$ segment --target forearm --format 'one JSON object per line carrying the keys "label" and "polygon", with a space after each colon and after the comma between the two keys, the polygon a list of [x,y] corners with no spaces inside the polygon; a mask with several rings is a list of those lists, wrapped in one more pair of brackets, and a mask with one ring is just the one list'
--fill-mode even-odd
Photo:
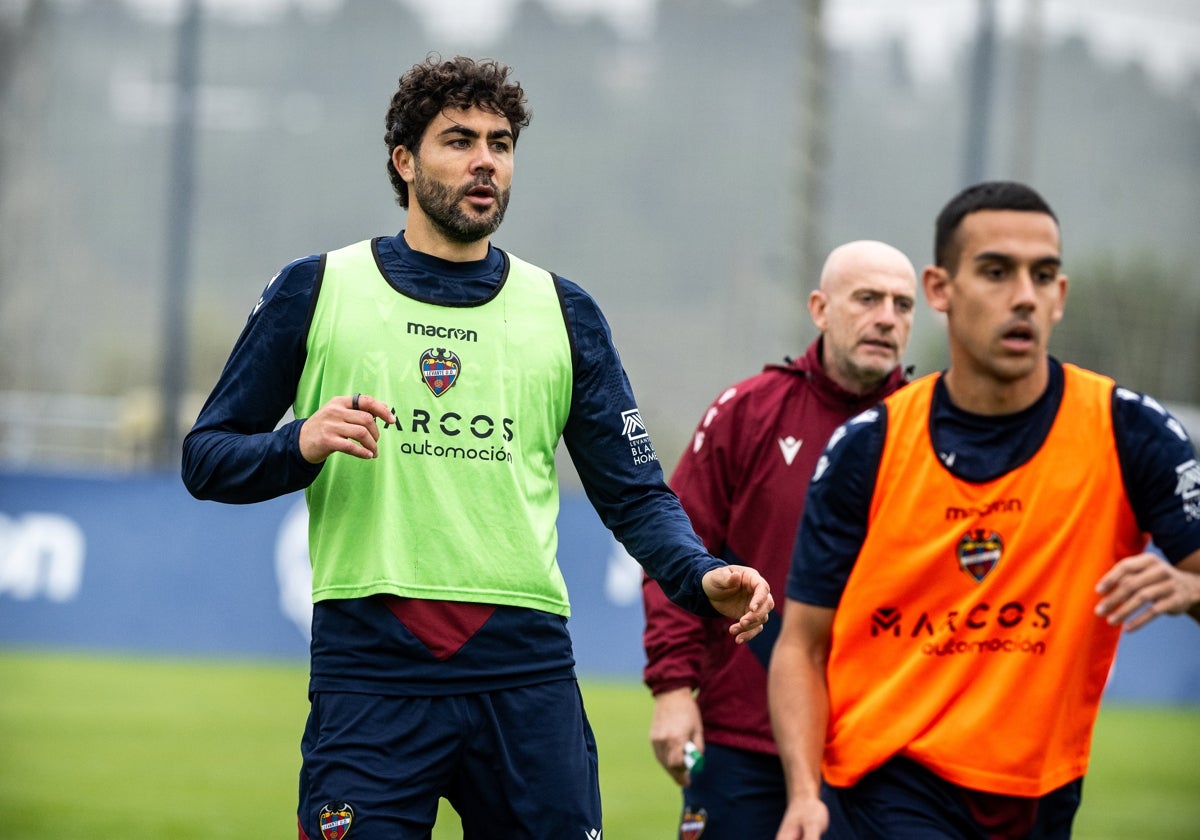
{"label": "forearm", "polygon": [[821,765],[829,714],[827,687],[823,669],[815,666],[811,659],[793,646],[777,644],[773,654],[768,681],[768,690],[772,727],[784,771],[789,802],[799,799],[815,799],[819,797],[821,780]]}
{"label": "forearm", "polygon": [[662,480],[656,465],[611,465],[614,460],[628,457],[617,445],[609,458],[597,457],[603,448],[584,449],[567,437],[567,443],[588,497],[601,520],[650,578],[657,582],[668,599],[688,611],[702,616],[715,616],[703,591],[702,578],[705,573],[724,564],[709,554],[693,531],[677,498]]}
{"label": "forearm", "polygon": [[313,482],[320,471],[320,465],[307,464],[300,455],[297,438],[301,421],[295,421],[275,431],[257,434],[244,434],[199,427],[186,436],[183,447],[182,474],[185,486],[193,496],[199,499],[235,504],[255,503],[303,489]]}
{"label": "forearm", "polygon": [[788,598],[784,611],[781,631],[773,652],[768,675],[768,696],[772,726],[785,774],[790,810],[794,805],[798,812],[810,814],[823,810],[819,804],[823,755],[830,714],[826,671],[831,643],[834,609],[818,607]]}

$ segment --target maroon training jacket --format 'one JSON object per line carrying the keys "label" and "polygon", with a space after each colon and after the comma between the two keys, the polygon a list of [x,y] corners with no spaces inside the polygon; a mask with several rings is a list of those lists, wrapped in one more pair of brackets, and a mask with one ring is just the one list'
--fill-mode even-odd
{"label": "maroon training jacket", "polygon": [[776,611],[760,635],[747,645],[737,646],[728,632],[728,618],[702,619],[670,603],[657,584],[647,578],[642,582],[646,620],[644,643],[647,659],[643,680],[654,694],[683,686],[695,688],[708,743],[775,754],[767,703],[767,664],[781,621],[786,579],[809,479],[828,438],[839,425],[882,399],[904,383],[904,373],[898,368],[877,391],[861,397],[847,392],[825,375],[820,364],[821,339],[817,339],[800,359],[785,365],[768,364],[762,372],[725,390],[708,408],[669,482],[709,551],[731,563],[753,566],[765,576],[776,599]]}

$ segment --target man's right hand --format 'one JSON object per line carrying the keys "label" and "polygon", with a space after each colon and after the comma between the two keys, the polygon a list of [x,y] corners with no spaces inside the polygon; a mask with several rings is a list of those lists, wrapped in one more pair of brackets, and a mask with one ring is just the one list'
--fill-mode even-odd
{"label": "man's right hand", "polygon": [[792,799],[789,803],[775,840],[819,840],[828,827],[829,817],[827,806],[818,798],[810,799]]}
{"label": "man's right hand", "polygon": [[676,783],[685,787],[690,784],[690,775],[684,760],[684,745],[689,741],[693,742],[702,753],[704,749],[703,727],[698,706],[690,688],[683,687],[663,692],[654,696],[654,711],[650,731],[650,739],[656,758]]}
{"label": "man's right hand", "polygon": [[340,452],[368,460],[377,457],[380,431],[376,423],[376,418],[393,425],[398,421],[389,407],[383,402],[364,394],[333,397],[305,420],[300,429],[299,444],[302,457],[311,464],[323,463],[333,452]]}

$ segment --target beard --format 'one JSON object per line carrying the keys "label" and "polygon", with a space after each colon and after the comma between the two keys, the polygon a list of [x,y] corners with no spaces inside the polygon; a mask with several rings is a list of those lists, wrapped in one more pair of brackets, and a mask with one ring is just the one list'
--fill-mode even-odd
{"label": "beard", "polygon": [[451,241],[466,244],[474,243],[491,235],[502,223],[509,201],[511,188],[502,191],[494,189],[495,203],[487,212],[463,211],[461,203],[470,189],[479,186],[494,186],[489,178],[479,179],[465,188],[455,187],[425,176],[419,164],[415,168],[415,178],[412,185],[413,197],[436,228]]}

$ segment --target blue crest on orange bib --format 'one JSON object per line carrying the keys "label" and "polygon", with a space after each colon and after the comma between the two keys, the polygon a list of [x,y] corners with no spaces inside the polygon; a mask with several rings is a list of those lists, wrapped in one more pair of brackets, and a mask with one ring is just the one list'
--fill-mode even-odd
{"label": "blue crest on orange bib", "polygon": [[961,569],[972,577],[977,582],[981,582],[1000,561],[1003,550],[1003,541],[1000,535],[994,531],[986,531],[982,529],[975,529],[963,535],[957,544],[956,551]]}
{"label": "blue crest on orange bib", "polygon": [[319,826],[323,840],[343,840],[350,830],[353,819],[353,809],[348,802],[336,803],[332,802],[322,806],[319,817]]}
{"label": "blue crest on orange bib", "polygon": [[444,348],[431,348],[423,352],[420,361],[420,366],[423,379],[435,397],[439,397],[452,387],[457,380],[461,369],[461,363],[459,357],[454,353]]}

